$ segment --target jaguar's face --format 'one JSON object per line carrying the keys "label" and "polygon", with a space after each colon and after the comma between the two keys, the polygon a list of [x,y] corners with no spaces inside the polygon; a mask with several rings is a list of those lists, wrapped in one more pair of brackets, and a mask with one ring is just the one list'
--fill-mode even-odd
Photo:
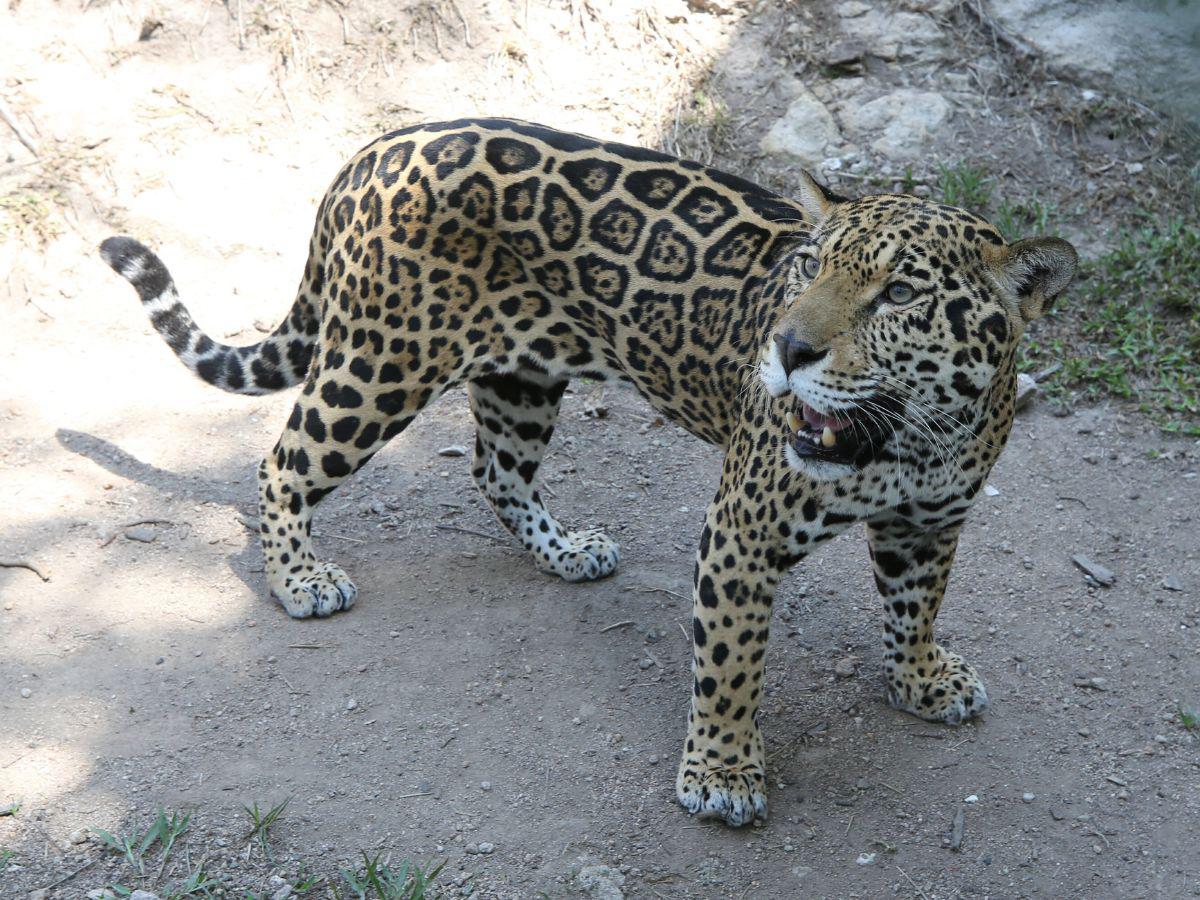
{"label": "jaguar's face", "polygon": [[820,478],[837,478],[854,472],[883,455],[898,455],[900,444],[927,445],[932,456],[961,442],[954,439],[975,424],[998,371],[1007,366],[1023,328],[1070,282],[1076,257],[1070,245],[1056,239],[1037,239],[1008,246],[993,227],[966,211],[902,195],[880,195],[847,202],[825,202],[815,228],[802,238],[786,264],[786,307],[766,347],[759,372],[769,393],[778,397],[789,393],[796,403],[788,418],[787,454],[792,465]]}

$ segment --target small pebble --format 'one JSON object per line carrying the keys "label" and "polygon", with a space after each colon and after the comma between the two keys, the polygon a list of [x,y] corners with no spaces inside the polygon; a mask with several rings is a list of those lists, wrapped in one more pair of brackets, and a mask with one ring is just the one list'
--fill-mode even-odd
{"label": "small pebble", "polygon": [[481,854],[489,854],[493,853],[495,849],[495,845],[490,842],[480,842],[478,846],[478,852]]}
{"label": "small pebble", "polygon": [[639,663],[639,669],[644,670],[649,669],[653,664],[652,660],[646,659],[642,659]]}
{"label": "small pebble", "polygon": [[658,765],[659,761],[659,757],[655,754],[651,754],[648,759],[649,765],[653,766]]}
{"label": "small pebble", "polygon": [[979,799],[977,795],[973,794],[965,798],[964,802],[968,804],[972,804],[977,803]]}
{"label": "small pebble", "polygon": [[862,866],[868,866],[873,865],[876,859],[876,853],[873,852],[869,853],[863,852],[865,853],[860,854],[856,860],[857,865]]}
{"label": "small pebble", "polygon": [[466,447],[459,445],[450,445],[437,450],[438,456],[449,457],[464,457],[467,451]]}
{"label": "small pebble", "polygon": [[836,661],[834,668],[834,673],[837,678],[848,678],[852,677],[856,674],[858,666],[858,661],[853,657],[842,657]]}
{"label": "small pebble", "polygon": [[481,790],[487,792],[491,790],[492,787],[489,781],[483,781],[480,785]]}
{"label": "small pebble", "polygon": [[164,664],[165,660],[164,657],[160,656],[158,657],[157,657],[155,661],[155,665],[160,665]]}
{"label": "small pebble", "polygon": [[32,693],[31,689],[27,688],[21,688],[19,693],[22,698],[27,699],[31,697]]}
{"label": "small pebble", "polygon": [[88,839],[88,833],[80,829],[78,829],[71,832],[69,836],[69,840],[71,844],[77,845],[85,843]]}
{"label": "small pebble", "polygon": [[358,706],[358,701],[354,698],[350,698],[347,702],[345,707],[347,711],[355,710]]}
{"label": "small pebble", "polygon": [[1035,797],[1035,794],[1030,792],[1025,792],[1022,796],[1022,801],[1026,803],[1030,803],[1034,801]]}

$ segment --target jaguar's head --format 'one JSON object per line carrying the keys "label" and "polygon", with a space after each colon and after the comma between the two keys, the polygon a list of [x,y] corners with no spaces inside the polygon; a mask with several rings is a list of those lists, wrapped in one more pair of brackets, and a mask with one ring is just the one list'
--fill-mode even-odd
{"label": "jaguar's head", "polygon": [[1045,236],[1007,244],[993,226],[967,211],[906,195],[874,195],[851,201],[837,197],[806,176],[799,196],[811,221],[777,269],[776,289],[785,307],[763,351],[759,375],[771,396],[791,395],[795,406],[787,417],[789,463],[823,480],[845,476],[880,458],[900,453],[900,445],[928,445],[931,457],[1011,400],[1014,350],[1026,324],[1044,313],[1073,278],[1078,257],[1068,242]]}

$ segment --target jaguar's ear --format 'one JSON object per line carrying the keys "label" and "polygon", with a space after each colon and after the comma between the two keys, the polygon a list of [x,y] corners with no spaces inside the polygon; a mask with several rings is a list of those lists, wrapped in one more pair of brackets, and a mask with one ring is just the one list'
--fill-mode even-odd
{"label": "jaguar's ear", "polygon": [[996,249],[990,254],[992,267],[1004,285],[1010,289],[1016,297],[1022,317],[1029,322],[1043,315],[1071,282],[1077,269],[1078,255],[1071,244],[1058,238],[1039,237],[1024,240]]}
{"label": "jaguar's ear", "polygon": [[817,182],[808,172],[801,170],[798,194],[798,200],[813,224],[819,224],[826,219],[837,205],[848,202],[849,198],[841,196],[829,190]]}

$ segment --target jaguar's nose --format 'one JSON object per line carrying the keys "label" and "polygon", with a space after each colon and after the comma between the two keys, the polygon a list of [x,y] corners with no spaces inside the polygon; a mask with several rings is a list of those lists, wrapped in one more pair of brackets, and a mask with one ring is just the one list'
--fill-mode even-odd
{"label": "jaguar's nose", "polygon": [[796,369],[819,361],[827,355],[829,349],[818,350],[808,343],[798,338],[795,333],[790,332],[775,335],[773,339],[780,357],[785,373],[789,375]]}

